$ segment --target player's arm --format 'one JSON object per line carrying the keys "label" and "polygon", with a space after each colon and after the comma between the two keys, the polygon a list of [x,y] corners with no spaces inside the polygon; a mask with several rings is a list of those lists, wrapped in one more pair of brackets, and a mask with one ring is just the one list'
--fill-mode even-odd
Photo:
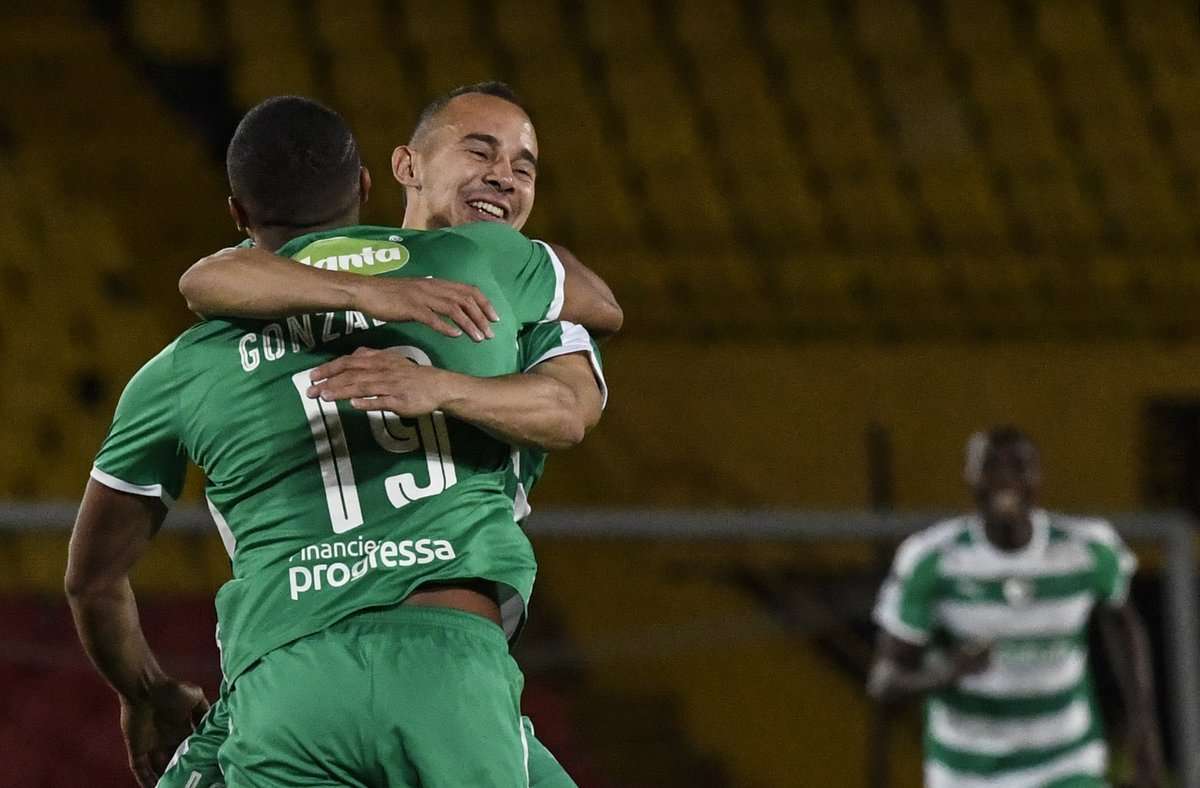
{"label": "player's arm", "polygon": [[1101,607],[1097,615],[1106,649],[1116,673],[1127,716],[1127,726],[1136,772],[1136,784],[1140,786],[1163,786],[1164,764],[1154,691],[1154,680],[1149,641],[1144,624],[1135,608],[1127,601],[1119,607]]}
{"label": "player's arm", "polygon": [[618,333],[623,323],[623,311],[611,289],[603,279],[585,265],[569,250],[557,244],[549,244],[563,266],[565,273],[562,319],[584,325],[598,340]]}
{"label": "player's arm", "polygon": [[944,659],[927,659],[926,647],[907,642],[887,632],[881,632],[877,642],[876,652],[868,679],[867,692],[880,703],[891,703],[951,687],[965,676],[984,670],[989,662],[989,649],[983,646],[961,647],[954,650]]}
{"label": "player's arm", "polygon": [[397,351],[360,348],[354,353],[334,360],[313,370],[314,385],[308,395],[329,400],[347,400],[358,410],[387,410],[403,417],[415,417],[438,411],[481,428],[506,443],[553,451],[576,446],[599,420],[603,402],[596,371],[584,352],[556,356],[535,366],[528,372],[488,378],[479,378],[416,364]]}
{"label": "player's arm", "polygon": [[159,498],[120,492],[90,479],[71,536],[65,582],[65,590],[80,640],[91,661],[120,697],[122,723],[131,766],[141,786],[152,786],[178,744],[187,736],[208,707],[200,688],[170,678],[164,673],[146,641],[128,575],[163,521],[167,509]]}
{"label": "player's arm", "polygon": [[367,277],[347,272],[316,269],[257,248],[234,247],[202,258],[182,275],[178,288],[195,314],[267,319],[292,314],[355,309],[379,320],[394,322],[420,322],[448,336],[458,336],[464,331],[478,342],[492,335],[490,322],[498,318],[488,298],[475,286],[431,278]]}

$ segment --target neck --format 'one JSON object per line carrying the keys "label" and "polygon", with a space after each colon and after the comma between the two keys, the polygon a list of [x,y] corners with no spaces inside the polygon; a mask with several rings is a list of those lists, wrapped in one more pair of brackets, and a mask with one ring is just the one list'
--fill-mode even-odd
{"label": "neck", "polygon": [[1008,519],[998,520],[984,517],[984,532],[989,541],[997,548],[1007,551],[1015,551],[1026,547],[1032,539],[1033,533],[1033,526],[1031,516],[1027,512],[1014,519]]}
{"label": "neck", "polygon": [[277,250],[293,239],[308,234],[358,224],[360,213],[356,210],[347,214],[324,223],[301,227],[282,227],[276,226],[251,228],[248,233],[256,246],[272,251]]}

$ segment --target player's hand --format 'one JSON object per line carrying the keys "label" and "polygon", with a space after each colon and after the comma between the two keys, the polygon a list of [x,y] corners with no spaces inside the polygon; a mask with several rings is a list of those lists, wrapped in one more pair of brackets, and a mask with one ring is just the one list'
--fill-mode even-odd
{"label": "player's hand", "polygon": [[487,297],[477,287],[433,278],[403,278],[365,277],[354,298],[356,308],[373,318],[390,322],[419,322],[450,338],[460,336],[464,331],[476,342],[495,336],[489,324],[499,318]]}
{"label": "player's hand", "polygon": [[984,641],[971,641],[963,644],[953,651],[951,655],[952,670],[956,678],[982,673],[987,670],[991,663],[993,648],[991,644]]}
{"label": "player's hand", "polygon": [[352,354],[339,358],[315,368],[310,375],[313,384],[307,391],[309,398],[320,398],[327,401],[349,400],[352,407],[365,411],[385,410],[403,417],[415,417],[425,415],[441,408],[445,392],[442,385],[448,373],[435,367],[419,365],[398,351],[359,348]]}
{"label": "player's hand", "polygon": [[1161,788],[1166,784],[1165,777],[1166,772],[1164,759],[1156,723],[1134,720],[1131,725],[1131,748],[1134,764],[1134,778],[1133,785],[1137,788]]}
{"label": "player's hand", "polygon": [[202,689],[190,683],[170,679],[152,690],[145,700],[135,702],[121,699],[121,724],[131,768],[141,788],[153,788],[181,742],[192,733],[203,717],[209,706]]}

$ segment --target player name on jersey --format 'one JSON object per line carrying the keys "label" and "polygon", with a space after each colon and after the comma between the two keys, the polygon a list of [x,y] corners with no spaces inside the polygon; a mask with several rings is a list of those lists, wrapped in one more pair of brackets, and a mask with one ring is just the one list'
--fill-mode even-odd
{"label": "player name on jersey", "polygon": [[359,311],[348,310],[285,318],[284,322],[273,322],[266,325],[258,332],[246,332],[238,339],[237,348],[242,369],[248,373],[255,371],[264,361],[271,362],[281,360],[288,351],[298,353],[311,350],[357,332],[385,325],[384,321],[369,318]]}

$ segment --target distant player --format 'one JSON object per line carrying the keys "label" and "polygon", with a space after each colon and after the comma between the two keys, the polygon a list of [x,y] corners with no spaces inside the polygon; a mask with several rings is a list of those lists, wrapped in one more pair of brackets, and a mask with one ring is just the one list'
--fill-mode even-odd
{"label": "distant player", "polygon": [[925,694],[925,784],[930,788],[1030,788],[1107,785],[1108,756],[1088,658],[1088,624],[1094,617],[1102,628],[1121,681],[1139,786],[1162,786],[1163,768],[1155,711],[1150,656],[1143,624],[1126,597],[1136,561],[1108,522],[1051,514],[1037,507],[1041,478],[1039,455],[1031,439],[1013,427],[1000,427],[973,437],[968,445],[965,476],[977,502],[977,513],[940,523],[904,540],[874,611],[881,631],[868,691],[881,702]]}
{"label": "distant player", "polygon": [[[535,202],[536,162],[521,131],[524,111],[512,90],[502,83],[489,82],[459,88],[433,101],[424,109],[410,143],[399,148],[395,160],[396,177],[407,186],[406,227],[419,228],[484,220],[507,224],[519,230],[523,227]],[[548,322],[529,327],[519,335],[520,369],[560,383],[546,389],[542,399],[530,402],[528,388],[519,399],[503,398],[494,388],[480,391],[473,409],[459,408],[454,415],[522,447],[515,456],[511,491],[516,519],[521,520],[529,513],[528,496],[544,468],[547,449],[564,448],[563,437],[595,423],[606,396],[598,349],[583,326],[565,322]],[[184,277],[183,288],[192,308],[206,313],[272,317],[331,304],[341,296],[327,270],[297,282],[298,266],[262,254],[244,261],[231,251],[209,258]],[[351,386],[374,385],[372,407],[387,409],[399,396],[408,400],[436,395],[436,370],[377,354],[330,378],[322,389],[353,397]],[[159,785],[163,788],[207,788],[220,784],[216,753],[224,738],[228,714],[220,699],[202,725],[183,746]],[[532,721],[522,718],[528,732],[530,785],[534,788],[571,788],[575,783],[533,733]],[[554,247],[569,267],[570,276],[581,275],[598,284],[607,300],[612,298],[607,286],[560,247]],[[620,323],[604,311],[585,316],[601,334],[611,333]],[[481,217],[469,203],[485,199],[495,204],[498,216]],[[425,409],[430,403],[405,401],[402,406]],[[583,422],[575,427],[550,423],[564,420]],[[506,417],[506,401],[517,410]],[[545,425],[530,422],[539,413]],[[533,177],[518,177],[522,168]],[[564,386],[569,400],[561,402]]]}
{"label": "distant player", "polygon": [[381,323],[353,310],[276,322],[214,320],[190,329],[141,370],[127,388],[89,483],[72,538],[66,588],[87,653],[121,696],[126,736],[146,725],[165,729],[161,716],[182,724],[203,705],[192,689],[162,675],[141,633],[127,575],[179,491],[188,456],[207,472],[209,503],[233,559],[234,577],[218,594],[223,670],[229,682],[230,736],[219,752],[228,785],[524,785],[528,742],[519,717],[520,673],[509,657],[504,633],[519,625],[536,566],[528,542],[513,522],[508,447],[471,425],[432,412],[410,421],[376,411],[362,414],[310,396],[311,369],[357,347],[389,348],[416,363],[489,378],[517,371],[516,335],[521,326],[574,313],[574,300],[547,251],[504,226],[486,225],[432,232],[352,226],[369,185],[350,134],[336,115],[302,99],[286,99],[262,104],[244,118],[229,152],[235,207],[258,244],[297,257],[349,259],[379,277],[422,281],[432,273],[465,282],[479,310],[494,306],[500,318],[489,326],[497,341],[477,344],[413,323]]}

